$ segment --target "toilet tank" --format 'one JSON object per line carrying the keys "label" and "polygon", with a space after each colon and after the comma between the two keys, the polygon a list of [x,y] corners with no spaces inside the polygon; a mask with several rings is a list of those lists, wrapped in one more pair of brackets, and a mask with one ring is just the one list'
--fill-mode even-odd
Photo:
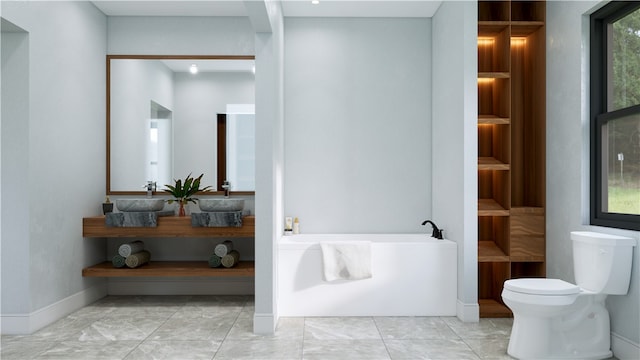
{"label": "toilet tank", "polygon": [[616,295],[622,295],[627,294],[631,275],[633,248],[636,244],[636,240],[631,238],[586,231],[582,232],[571,232],[571,237],[573,244],[574,271],[577,285],[583,289],[596,293]]}

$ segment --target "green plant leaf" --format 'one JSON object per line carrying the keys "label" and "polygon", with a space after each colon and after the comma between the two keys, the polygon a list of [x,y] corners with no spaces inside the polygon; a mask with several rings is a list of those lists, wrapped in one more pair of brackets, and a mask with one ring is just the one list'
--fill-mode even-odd
{"label": "green plant leaf", "polygon": [[191,176],[191,174],[189,174],[186,178],[184,184],[184,189],[185,193],[189,192],[191,189],[193,181],[193,179]]}
{"label": "green plant leaf", "polygon": [[166,183],[164,191],[174,196],[175,199],[170,200],[169,204],[174,201],[179,201],[184,204],[188,202],[196,203],[196,199],[191,197],[199,191],[209,191],[212,187],[207,185],[204,189],[200,189],[201,180],[204,174],[202,174],[196,178],[192,178],[191,173],[184,179],[184,184],[181,179],[175,180],[174,178],[175,185],[173,186]]}

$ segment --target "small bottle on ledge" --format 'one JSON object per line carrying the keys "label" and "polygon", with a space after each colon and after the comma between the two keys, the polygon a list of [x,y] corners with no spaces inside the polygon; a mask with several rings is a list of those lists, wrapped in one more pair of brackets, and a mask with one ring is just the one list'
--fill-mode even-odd
{"label": "small bottle on ledge", "polygon": [[294,218],[293,227],[293,233],[294,235],[299,234],[299,221],[298,217],[296,217]]}
{"label": "small bottle on ledge", "polygon": [[113,204],[110,200],[109,196],[106,196],[105,199],[104,203],[102,205],[103,215],[105,215],[108,213],[114,212],[113,211]]}

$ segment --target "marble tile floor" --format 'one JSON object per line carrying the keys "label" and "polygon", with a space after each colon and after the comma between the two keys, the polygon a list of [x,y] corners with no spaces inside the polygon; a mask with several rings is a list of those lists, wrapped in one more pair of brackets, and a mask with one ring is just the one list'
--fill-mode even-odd
{"label": "marble tile floor", "polygon": [[512,323],[512,319],[483,319],[478,323],[464,323],[453,317],[334,317],[282,318],[274,336],[261,336],[252,334],[253,298],[245,296],[108,296],[67,316],[34,334],[23,336],[2,336],[0,360],[20,359],[100,360],[107,359],[139,360],[144,359],[176,359],[180,360],[201,359],[265,359],[338,359],[342,360],[363,359],[371,360],[382,359],[512,359],[505,353]]}

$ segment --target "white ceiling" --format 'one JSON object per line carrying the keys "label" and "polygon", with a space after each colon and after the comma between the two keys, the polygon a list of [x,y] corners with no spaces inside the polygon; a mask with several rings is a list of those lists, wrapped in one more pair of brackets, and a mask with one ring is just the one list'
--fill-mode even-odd
{"label": "white ceiling", "polygon": [[310,0],[284,0],[282,3],[284,15],[293,17],[297,16],[310,17],[432,17],[440,5],[442,1],[428,0],[333,0],[323,0],[317,5],[313,5]]}
{"label": "white ceiling", "polygon": [[144,0],[138,1],[116,0],[105,0],[101,1],[92,1],[102,12],[109,16],[247,16],[243,1],[222,1],[218,0],[202,1],[172,1]]}
{"label": "white ceiling", "polygon": [[[321,0],[319,5],[313,5],[310,0],[282,0],[283,16],[294,17],[298,16],[307,17],[431,17],[439,7],[442,1],[436,0]],[[243,1],[239,0],[206,0],[186,1],[140,0],[136,1],[116,0],[92,1],[104,14],[111,16],[247,16]]]}

